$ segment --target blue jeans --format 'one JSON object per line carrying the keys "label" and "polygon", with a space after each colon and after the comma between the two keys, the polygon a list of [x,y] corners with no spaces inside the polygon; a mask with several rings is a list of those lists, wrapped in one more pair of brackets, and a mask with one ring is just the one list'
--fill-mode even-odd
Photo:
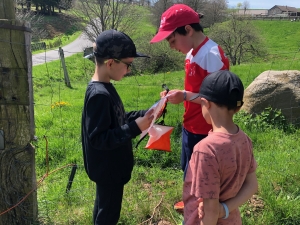
{"label": "blue jeans", "polygon": [[204,138],[208,136],[207,135],[199,134],[195,134],[188,131],[184,128],[182,128],[182,141],[181,160],[181,167],[184,172],[184,176],[183,179],[185,179],[186,173],[193,150],[194,146],[200,141]]}

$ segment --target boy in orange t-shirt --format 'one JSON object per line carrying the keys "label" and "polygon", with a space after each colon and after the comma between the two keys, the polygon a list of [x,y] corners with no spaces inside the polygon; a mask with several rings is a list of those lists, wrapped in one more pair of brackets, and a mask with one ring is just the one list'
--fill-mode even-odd
{"label": "boy in orange t-shirt", "polygon": [[[209,133],[208,136],[195,145],[193,153],[188,167],[183,189],[184,213],[184,225],[204,225],[208,224],[229,225],[233,224],[238,225],[242,224],[240,213],[238,207],[247,201],[257,190],[257,180],[255,172],[257,165],[253,155],[252,144],[250,139],[233,121],[233,116],[242,107],[244,88],[242,82],[236,75],[228,71],[223,70],[208,75],[203,81],[198,95],[192,98],[196,101],[201,104],[202,113],[207,123],[212,125],[212,129]],[[201,220],[198,214],[199,206],[199,199],[202,199],[204,215]],[[220,214],[223,218],[218,218]]]}

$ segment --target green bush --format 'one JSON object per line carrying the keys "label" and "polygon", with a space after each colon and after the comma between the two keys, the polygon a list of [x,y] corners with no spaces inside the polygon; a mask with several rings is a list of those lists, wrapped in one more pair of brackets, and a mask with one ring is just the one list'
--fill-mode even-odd
{"label": "green bush", "polygon": [[167,41],[163,41],[159,43],[150,44],[150,40],[153,35],[149,33],[145,33],[138,39],[134,41],[136,45],[137,51],[147,55],[152,58],[137,59],[134,63],[134,68],[131,74],[146,74],[165,73],[171,71],[175,71],[182,70],[184,66],[184,61],[185,55],[171,49]]}
{"label": "green bush", "polygon": [[247,129],[252,130],[256,130],[254,129],[265,131],[269,129],[277,129],[282,130],[285,132],[293,132],[295,129],[295,127],[287,121],[285,117],[282,113],[280,109],[272,109],[271,107],[267,107],[264,111],[259,114],[253,115],[248,113],[244,111],[242,111],[235,115],[235,118],[238,124],[243,124]]}

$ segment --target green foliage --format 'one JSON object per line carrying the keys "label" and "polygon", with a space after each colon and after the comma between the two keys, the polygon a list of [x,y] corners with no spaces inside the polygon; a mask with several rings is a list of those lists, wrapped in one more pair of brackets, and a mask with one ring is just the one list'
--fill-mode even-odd
{"label": "green foliage", "polygon": [[265,131],[269,129],[278,129],[282,130],[286,132],[293,132],[295,129],[293,125],[289,124],[285,117],[282,113],[280,109],[272,109],[271,107],[267,107],[262,113],[256,115],[252,115],[247,113],[243,111],[237,114],[236,114],[235,118],[238,124],[239,123],[243,123],[243,124],[247,129],[252,130],[258,130]]}
{"label": "green foliage", "polygon": [[222,46],[223,49],[229,58],[232,65],[240,65],[243,61],[243,63],[251,61],[256,60],[263,57],[267,54],[267,50],[264,45],[263,41],[257,30],[253,25],[251,20],[249,20],[242,18],[234,14],[230,16],[228,21],[221,23],[215,24],[210,28],[209,32],[209,36],[215,41]]}
{"label": "green foliage", "polygon": [[33,37],[33,45],[32,51],[35,53],[45,51],[45,46],[40,43],[46,43],[46,49],[51,49],[61,47],[66,45],[70,43],[79,37],[81,33],[82,26],[77,19],[71,16],[65,15],[56,14],[52,16],[43,16],[41,21],[33,26],[39,26],[39,30],[43,30],[44,36],[42,37]]}
{"label": "green foliage", "polygon": [[258,164],[257,173],[259,180],[259,195],[262,199],[263,205],[257,215],[256,220],[251,223],[244,223],[247,224],[264,224],[274,224],[278,225],[283,224],[298,224],[300,215],[299,208],[299,190],[298,186],[300,179],[299,168],[300,170],[299,161],[300,149],[296,139],[299,135],[299,130],[296,130],[295,133],[285,133],[284,131],[276,129],[270,129],[263,132],[256,130],[251,131],[245,130],[250,136],[253,141],[255,152],[255,157]]}
{"label": "green foliage", "polygon": [[151,57],[150,59],[140,60],[135,63],[135,67],[138,72],[150,74],[160,73],[172,71],[177,71],[182,69],[184,64],[184,57],[186,56],[171,49],[170,50],[169,44],[165,41],[159,42],[161,43],[150,44],[150,41],[153,36],[153,33],[145,33],[141,34],[139,39],[135,40],[136,48],[137,46],[138,51],[143,53]]}

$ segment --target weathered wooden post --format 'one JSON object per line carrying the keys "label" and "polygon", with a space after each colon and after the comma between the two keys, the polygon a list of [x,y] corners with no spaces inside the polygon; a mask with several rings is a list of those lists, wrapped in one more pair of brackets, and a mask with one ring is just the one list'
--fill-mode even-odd
{"label": "weathered wooden post", "polygon": [[15,21],[15,14],[14,1],[10,0],[0,0],[0,99],[0,225],[13,225],[20,224],[25,225],[33,224],[37,219],[37,197],[35,191],[25,198],[26,195],[36,188],[35,163],[35,151],[33,147],[30,143],[34,135],[34,116],[33,105],[32,72],[31,37],[30,25],[20,21]]}
{"label": "weathered wooden post", "polygon": [[63,49],[60,46],[59,49],[59,54],[61,61],[61,62],[63,69],[64,73],[64,77],[65,83],[67,87],[71,87],[70,80],[68,74],[68,73],[65,62],[64,53]]}

